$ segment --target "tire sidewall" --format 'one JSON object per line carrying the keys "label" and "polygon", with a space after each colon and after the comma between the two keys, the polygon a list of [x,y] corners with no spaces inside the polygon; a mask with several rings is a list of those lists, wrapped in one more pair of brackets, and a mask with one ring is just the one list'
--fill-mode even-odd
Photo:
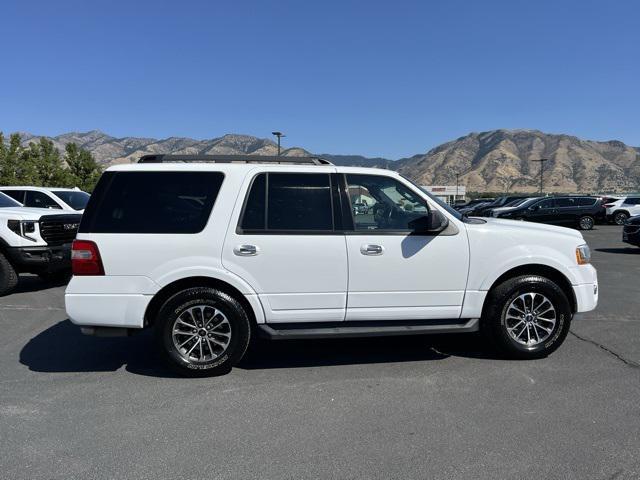
{"label": "tire sidewall", "polygon": [[[585,230],[592,230],[595,224],[595,221],[593,217],[587,215],[579,218],[578,223],[580,229]],[[589,226],[590,227],[586,228],[582,226],[582,221],[584,220],[588,220],[589,222]]]}
{"label": "tire sidewall", "polygon": [[[622,212],[616,212],[616,214],[614,216],[614,223],[618,225],[623,225],[626,220],[627,220],[628,216],[626,213]],[[618,221],[619,217],[622,221]]]}
{"label": "tire sidewall", "polygon": [[[194,288],[176,294],[167,301],[160,310],[158,317],[157,333],[160,345],[171,366],[183,373],[196,376],[210,375],[220,371],[227,371],[244,355],[250,336],[250,327],[248,318],[240,304],[234,299],[225,293],[206,288]],[[190,308],[198,305],[205,305],[213,307],[221,311],[226,317],[229,322],[231,331],[231,339],[227,348],[221,356],[208,362],[198,363],[188,361],[180,353],[174,344],[172,336],[173,325],[177,317]]]}
{"label": "tire sidewall", "polygon": [[[572,317],[571,309],[566,296],[556,284],[545,278],[539,277],[521,277],[510,287],[501,292],[499,299],[495,299],[497,303],[490,309],[488,321],[492,325],[491,334],[500,346],[508,352],[514,354],[520,358],[537,358],[545,356],[554,351],[561,345],[568,333]],[[556,324],[550,337],[542,343],[530,348],[515,341],[508,333],[506,327],[506,316],[507,310],[512,301],[520,295],[529,292],[542,294],[550,300],[556,311]]]}

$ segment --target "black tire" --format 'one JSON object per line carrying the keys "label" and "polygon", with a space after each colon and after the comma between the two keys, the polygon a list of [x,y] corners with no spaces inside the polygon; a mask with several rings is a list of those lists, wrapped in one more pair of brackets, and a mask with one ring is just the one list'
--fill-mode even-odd
{"label": "black tire", "polygon": [[578,222],[578,226],[580,230],[592,230],[595,224],[595,221],[593,217],[588,215],[584,215],[579,218]]}
{"label": "black tire", "polygon": [[[236,299],[224,292],[213,288],[203,287],[194,287],[182,291],[175,294],[166,301],[160,309],[155,323],[156,331],[156,341],[162,356],[170,368],[180,375],[194,377],[214,376],[228,373],[232,367],[238,363],[245,354],[251,338],[251,322],[244,308]],[[203,306],[209,311],[218,310],[226,319],[230,337],[228,345],[213,358],[199,361],[190,357],[183,351],[179,350],[174,340],[173,328],[179,317],[185,319],[185,313],[189,308]],[[205,342],[213,333],[215,340],[216,332],[211,332],[207,335],[205,322],[212,321],[211,317],[208,321],[205,314],[203,323],[186,348],[201,342],[205,353],[211,346],[207,347]],[[209,356],[213,357],[213,352],[209,350]],[[188,338],[180,336],[179,341]],[[225,337],[216,337],[223,340]]]}
{"label": "black tire", "polygon": [[9,294],[16,286],[18,282],[18,275],[15,269],[5,256],[0,252],[0,297]]}
{"label": "black tire", "polygon": [[613,216],[614,223],[618,225],[623,225],[628,218],[629,218],[629,214],[625,212],[621,211],[617,212],[615,212]]}
{"label": "black tire", "polygon": [[[496,347],[499,352],[509,358],[522,359],[536,359],[545,357],[557,349],[565,339],[569,331],[572,317],[572,311],[567,297],[561,288],[555,283],[547,278],[533,275],[525,275],[508,279],[496,287],[489,293],[481,321],[481,330],[484,336]],[[546,339],[534,345],[528,346],[518,342],[508,332],[507,310],[518,297],[530,293],[541,294],[549,300],[555,310],[556,321]]]}

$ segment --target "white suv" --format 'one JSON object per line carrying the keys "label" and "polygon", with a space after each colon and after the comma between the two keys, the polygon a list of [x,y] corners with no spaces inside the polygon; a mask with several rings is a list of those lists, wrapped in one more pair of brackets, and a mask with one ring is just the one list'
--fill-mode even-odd
{"label": "white suv", "polygon": [[[573,314],[594,309],[598,298],[597,272],[590,264],[590,252],[580,232],[560,227],[507,220],[466,218],[393,171],[362,168],[338,167],[318,158],[199,156],[144,156],[138,164],[112,166],[102,176],[87,207],[72,252],[73,277],[66,290],[65,300],[68,317],[87,334],[116,335],[154,326],[158,345],[171,366],[186,375],[207,375],[225,372],[242,357],[255,334],[273,339],[339,337],[483,331],[505,354],[520,358],[540,358],[555,350],[567,335]],[[365,197],[368,203],[367,213],[355,213]]]}
{"label": "white suv", "polygon": [[62,278],[70,273],[71,266],[70,261],[71,243],[75,237],[80,221],[81,215],[59,210],[52,210],[37,208],[26,208],[8,196],[0,193],[0,296],[10,293],[18,283],[18,274],[23,273],[35,273],[47,280]]}
{"label": "white suv", "polygon": [[640,195],[630,196],[621,198],[609,203],[605,204],[607,218],[619,225],[623,225],[629,217],[640,215]]}
{"label": "white suv", "polygon": [[0,192],[6,194],[27,207],[55,209],[60,209],[70,211],[76,213],[83,213],[90,196],[89,194],[77,188],[62,188],[56,187],[52,188],[44,187],[22,186],[1,186]]}

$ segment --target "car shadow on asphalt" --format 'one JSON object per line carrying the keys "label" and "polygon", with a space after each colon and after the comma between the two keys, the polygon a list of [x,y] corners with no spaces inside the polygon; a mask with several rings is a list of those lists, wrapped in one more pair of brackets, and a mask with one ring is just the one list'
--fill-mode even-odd
{"label": "car shadow on asphalt", "polygon": [[623,254],[627,254],[636,255],[640,254],[640,248],[636,247],[627,247],[623,248],[597,248],[593,250],[604,253]]}
{"label": "car shadow on asphalt", "polygon": [[[260,341],[254,343],[245,357],[237,367],[248,370],[358,364],[391,363],[442,360],[452,356],[483,359],[500,359],[495,354],[485,347],[478,335],[474,334],[432,335],[339,339]],[[44,372],[111,372],[123,368],[134,374],[157,377],[177,377],[172,371],[165,367],[156,352],[151,331],[144,331],[130,337],[92,337],[81,334],[79,329],[67,319],[48,328],[31,339],[20,352],[20,362],[33,371]]]}

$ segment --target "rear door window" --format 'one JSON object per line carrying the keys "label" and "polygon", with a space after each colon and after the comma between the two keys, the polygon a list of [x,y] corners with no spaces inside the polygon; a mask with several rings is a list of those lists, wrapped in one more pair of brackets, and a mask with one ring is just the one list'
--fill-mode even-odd
{"label": "rear door window", "polygon": [[260,174],[254,179],[245,203],[243,215],[239,225],[242,233],[281,232],[301,233],[306,232],[331,232],[334,228],[334,220],[331,178],[329,174],[283,173],[271,173]]}
{"label": "rear door window", "polygon": [[581,198],[577,198],[577,204],[580,206],[593,206],[597,202],[597,198],[589,197],[579,197]]}
{"label": "rear door window", "polygon": [[36,191],[27,191],[26,194],[24,204],[25,207],[46,208],[62,209],[62,207],[52,198],[48,195],[42,192]]}
{"label": "rear door window", "polygon": [[627,197],[625,201],[624,202],[625,205],[636,205],[640,204],[640,197]]}
{"label": "rear door window", "polygon": [[82,219],[79,231],[85,233],[146,233],[169,234],[191,234],[200,232],[204,229],[222,184],[224,176],[221,172],[106,172],[101,178],[90,199]]}
{"label": "rear door window", "polygon": [[17,201],[23,204],[24,204],[24,197],[25,191],[23,190],[1,190],[2,192],[3,193]]}
{"label": "rear door window", "polygon": [[577,199],[573,198],[557,198],[556,201],[556,206],[559,208],[564,208],[573,207],[577,206]]}

